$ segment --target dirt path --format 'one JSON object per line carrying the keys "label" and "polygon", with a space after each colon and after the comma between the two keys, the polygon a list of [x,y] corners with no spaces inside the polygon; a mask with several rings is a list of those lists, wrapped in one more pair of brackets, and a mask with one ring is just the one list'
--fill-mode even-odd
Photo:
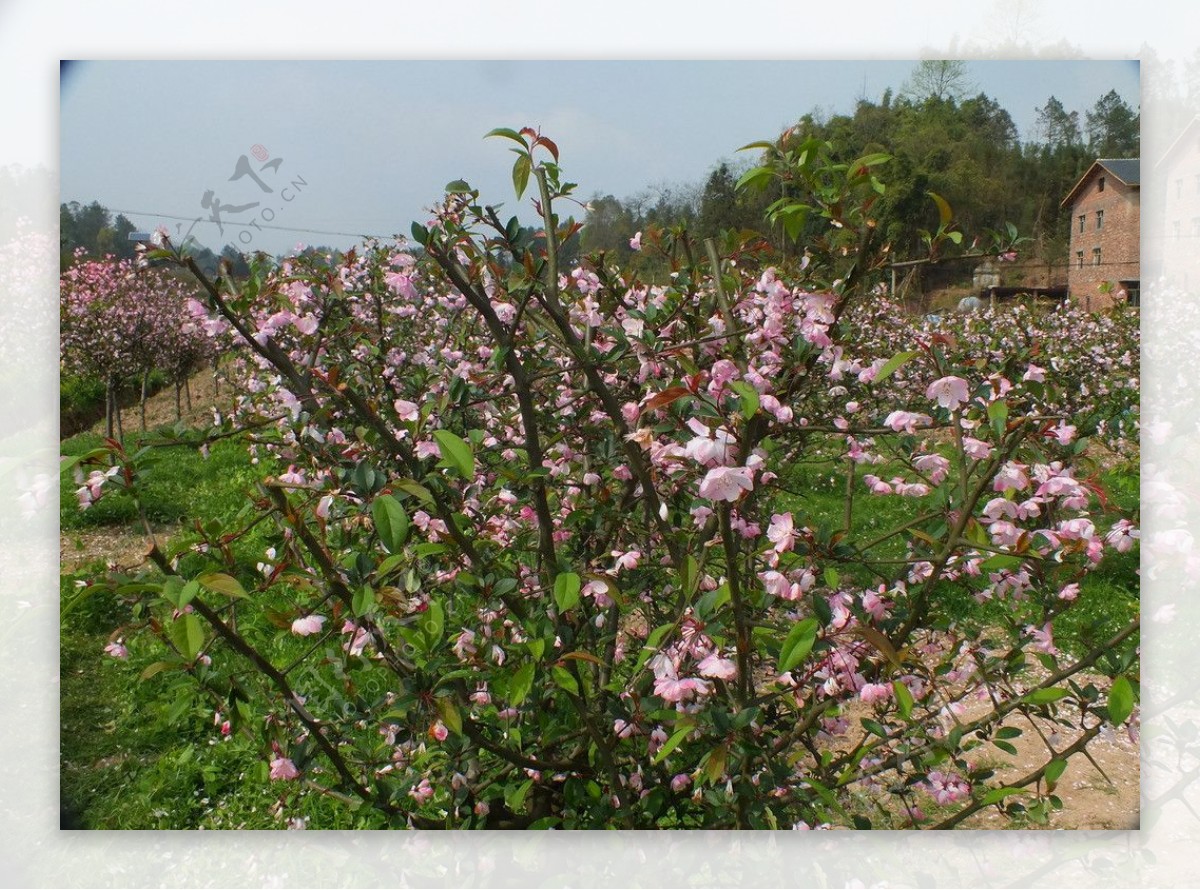
{"label": "dirt path", "polygon": [[[211,423],[213,406],[228,412],[233,400],[233,389],[228,382],[221,381],[219,385],[211,367],[194,374],[187,383],[191,396],[189,409],[187,394],[181,394],[180,403],[183,422],[191,427]],[[163,425],[171,425],[177,422],[175,387],[169,384],[149,398],[146,405],[146,423],[148,430]],[[121,422],[126,433],[141,430],[141,405],[135,404],[121,409]],[[89,430],[95,434],[104,435],[105,423],[102,417]]]}

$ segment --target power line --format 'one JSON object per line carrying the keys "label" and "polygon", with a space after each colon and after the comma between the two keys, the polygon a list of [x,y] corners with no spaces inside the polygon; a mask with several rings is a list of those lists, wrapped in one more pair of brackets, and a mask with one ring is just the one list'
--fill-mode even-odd
{"label": "power line", "polygon": [[203,217],[192,217],[145,211],[139,211],[116,208],[107,208],[113,213],[129,215],[186,221],[195,223],[200,222],[224,226],[239,226],[245,228],[266,229],[313,234],[333,235],[357,238],[371,237],[378,238],[388,238],[394,236],[360,232],[346,232],[308,228],[283,226],[260,223],[251,224],[233,220],[223,220],[219,225],[214,219]]}

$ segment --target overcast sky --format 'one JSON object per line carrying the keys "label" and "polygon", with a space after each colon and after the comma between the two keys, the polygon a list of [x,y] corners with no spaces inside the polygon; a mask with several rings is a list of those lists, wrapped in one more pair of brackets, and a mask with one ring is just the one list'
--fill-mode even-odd
{"label": "overcast sky", "polygon": [[[916,63],[908,61],[420,62],[100,62],[74,62],[63,74],[61,93],[61,200],[101,203],[147,230],[160,223],[193,231],[200,242],[218,251],[225,242],[278,254],[301,242],[347,247],[361,234],[405,234],[452,180],[461,178],[482,189],[487,199],[514,206],[509,174],[512,159],[503,140],[481,138],[493,127],[534,125],[559,143],[566,177],[578,184],[581,199],[602,192],[624,197],[657,185],[696,185],[723,158],[741,160],[735,149],[754,140],[772,138],[807,111],[850,112],[860,96],[877,102],[888,87],[898,91]],[[1052,93],[1081,115],[1112,88],[1135,108],[1139,105],[1138,64],[1118,61],[973,61],[968,64],[970,82],[1009,110],[1024,139],[1032,136],[1036,111]],[[224,235],[210,219],[213,201],[220,201]],[[283,231],[266,226],[320,230],[316,232]],[[243,174],[231,181],[244,155]]]}

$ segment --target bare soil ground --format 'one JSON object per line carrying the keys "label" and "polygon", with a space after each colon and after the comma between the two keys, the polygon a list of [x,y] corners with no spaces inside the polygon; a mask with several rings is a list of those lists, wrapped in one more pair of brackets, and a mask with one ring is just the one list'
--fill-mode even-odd
{"label": "bare soil ground", "polygon": [[[1064,810],[1052,814],[1047,825],[1022,824],[1016,827],[992,807],[978,812],[960,824],[962,829],[1006,829],[1011,827],[1080,830],[1137,829],[1140,815],[1140,770],[1138,746],[1124,732],[1101,734],[1086,748],[1095,763],[1080,755],[1071,758],[1054,793],[1064,801]],[[100,558],[125,568],[133,568],[143,563],[148,549],[145,537],[129,526],[64,532],[60,538],[61,567],[67,573]],[[1023,733],[1010,741],[1018,751],[1014,757],[990,745],[976,749],[996,771],[995,782],[1015,781],[1043,765],[1048,757],[1044,734],[1061,751],[1079,736],[1059,727],[1060,737],[1051,738],[1052,727],[1039,720],[1040,733],[1023,716],[1013,715],[1003,725],[1019,727]],[[183,406],[183,418],[186,423],[201,424],[210,420],[213,406],[227,411],[233,393],[227,383],[215,386],[211,370],[202,371],[191,379],[192,407]],[[147,405],[147,424],[151,427],[177,421],[173,387],[152,396]],[[960,717],[965,723],[985,713],[990,706],[985,701],[970,705]],[[124,411],[126,430],[140,428],[140,410],[135,406]],[[154,529],[156,536],[169,537],[178,527],[165,526]],[[1089,677],[1101,690],[1107,686],[1103,678]],[[861,715],[851,715],[852,725],[869,711],[864,705]],[[92,431],[103,433],[103,420]]]}

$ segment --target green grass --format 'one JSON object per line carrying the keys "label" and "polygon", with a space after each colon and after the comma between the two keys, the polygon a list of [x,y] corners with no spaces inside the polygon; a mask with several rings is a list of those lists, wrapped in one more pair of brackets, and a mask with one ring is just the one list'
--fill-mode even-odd
{"label": "green grass", "polygon": [[[246,504],[246,494],[268,469],[252,463],[245,445],[229,439],[214,443],[207,458],[194,448],[179,446],[153,450],[140,461],[146,479],[140,487],[142,503],[152,523],[170,523],[192,518],[229,520]],[[60,482],[60,525],[63,530],[119,525],[135,522],[138,518],[136,506],[130,494],[118,490],[109,491],[96,503],[81,512],[75,492],[79,484],[70,473],[63,473]],[[78,456],[103,445],[103,437],[90,433],[84,433],[63,441],[60,452],[65,456]],[[132,452],[143,437],[139,434],[127,436],[126,447]]]}

